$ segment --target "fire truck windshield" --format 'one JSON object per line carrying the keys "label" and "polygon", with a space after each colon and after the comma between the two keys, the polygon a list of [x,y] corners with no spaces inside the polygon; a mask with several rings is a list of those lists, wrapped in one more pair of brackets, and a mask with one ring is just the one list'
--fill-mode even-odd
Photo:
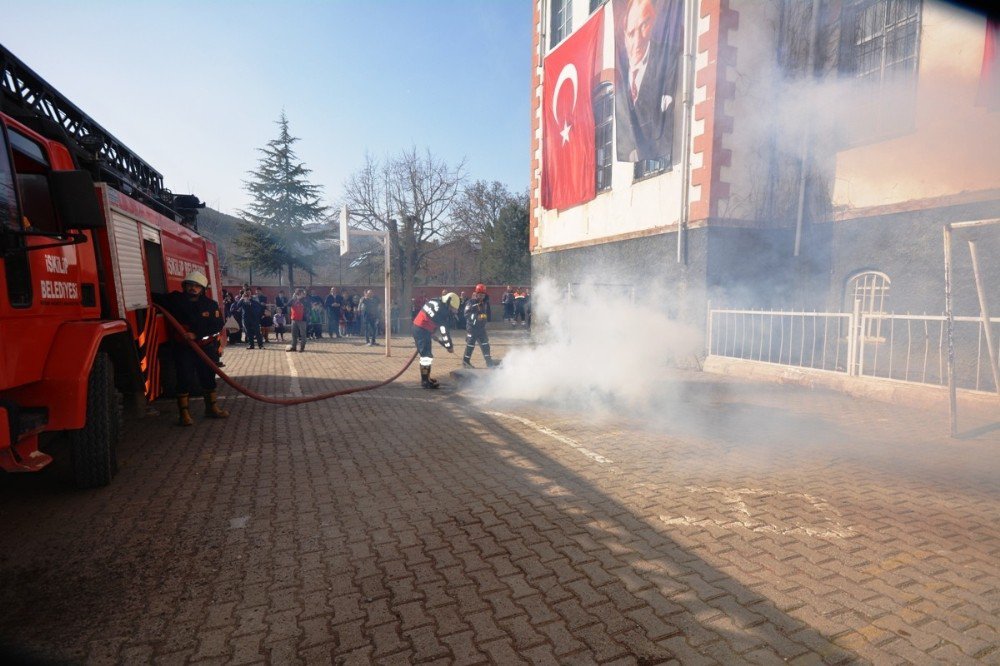
{"label": "fire truck windshield", "polygon": [[54,209],[49,181],[50,164],[43,146],[12,128],[8,131],[16,173],[16,181],[20,196],[21,210],[24,217],[22,227],[28,231],[48,234],[61,235],[61,229]]}
{"label": "fire truck windshield", "polygon": [[16,131],[17,130],[10,129],[10,137],[11,147],[17,152],[22,154],[31,160],[46,168],[50,165],[43,148],[38,143]]}
{"label": "fire truck windshield", "polygon": [[[9,258],[18,251],[46,249],[85,242],[86,236],[79,233],[70,233],[60,228],[53,205],[49,183],[49,163],[43,148],[34,141],[12,129],[0,132],[0,222],[7,238],[29,236],[42,236],[54,239],[56,243],[27,245],[20,241],[7,240],[3,244],[3,250],[9,256],[6,265],[8,276],[16,262]],[[17,192],[20,191],[23,214],[19,213]],[[18,169],[16,177],[12,168],[12,158]],[[9,151],[7,141],[8,136],[10,140]]]}
{"label": "fire truck windshield", "polygon": [[0,124],[0,224],[8,228],[20,226],[17,211],[16,191],[11,163],[11,159],[6,140],[6,133]]}

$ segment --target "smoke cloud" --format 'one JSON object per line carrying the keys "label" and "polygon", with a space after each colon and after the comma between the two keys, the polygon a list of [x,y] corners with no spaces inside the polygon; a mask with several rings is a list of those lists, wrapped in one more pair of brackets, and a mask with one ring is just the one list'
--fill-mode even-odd
{"label": "smoke cloud", "polygon": [[483,400],[525,400],[568,409],[595,416],[625,410],[641,415],[662,399],[657,385],[674,364],[692,365],[702,346],[702,335],[692,327],[671,319],[665,314],[667,298],[662,289],[648,290],[632,299],[628,293],[611,293],[592,282],[574,288],[574,296],[547,280],[537,286],[532,293],[535,339],[530,347],[512,349],[503,359],[502,367],[483,378],[475,391]]}

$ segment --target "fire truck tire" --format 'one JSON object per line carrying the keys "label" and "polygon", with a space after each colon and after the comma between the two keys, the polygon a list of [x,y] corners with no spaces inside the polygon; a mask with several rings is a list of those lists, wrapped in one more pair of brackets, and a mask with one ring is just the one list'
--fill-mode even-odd
{"label": "fire truck tire", "polygon": [[120,404],[119,395],[114,385],[114,370],[109,355],[100,351],[95,359],[88,380],[86,423],[84,427],[71,433],[72,466],[75,485],[80,488],[94,488],[108,485],[117,471],[117,446],[120,433]]}

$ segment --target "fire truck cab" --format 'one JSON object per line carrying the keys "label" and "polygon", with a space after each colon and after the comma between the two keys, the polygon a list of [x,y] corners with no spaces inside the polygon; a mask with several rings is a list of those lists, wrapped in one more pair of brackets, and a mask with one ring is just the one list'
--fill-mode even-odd
{"label": "fire truck cab", "polygon": [[175,196],[162,186],[162,177],[0,45],[0,349],[0,467],[8,472],[40,471],[52,461],[43,444],[54,433],[68,434],[73,478],[80,488],[108,485],[116,471],[122,404],[154,400],[162,392],[161,345],[168,339],[164,321],[151,306],[159,298],[179,288],[185,275],[196,268],[209,276],[208,296],[220,301],[217,247],[197,233],[195,221],[200,202],[192,195]]}

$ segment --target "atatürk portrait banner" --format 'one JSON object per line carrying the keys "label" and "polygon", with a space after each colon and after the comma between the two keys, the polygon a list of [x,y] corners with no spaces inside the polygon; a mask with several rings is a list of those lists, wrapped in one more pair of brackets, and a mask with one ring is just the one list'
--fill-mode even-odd
{"label": "atat\u00fcrk portrait banner", "polygon": [[664,159],[669,164],[672,158],[674,119],[682,57],[683,27],[683,0],[613,0],[615,47],[615,118],[617,141],[617,156],[620,161],[634,162],[652,159]]}

